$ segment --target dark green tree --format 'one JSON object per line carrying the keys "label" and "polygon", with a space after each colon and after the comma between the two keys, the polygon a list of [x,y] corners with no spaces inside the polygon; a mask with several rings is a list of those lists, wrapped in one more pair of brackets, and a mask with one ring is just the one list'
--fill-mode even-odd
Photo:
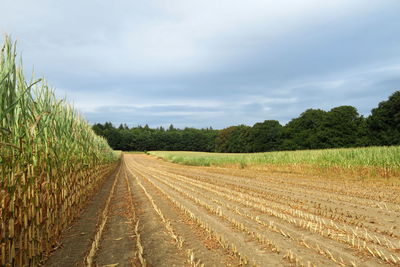
{"label": "dark green tree", "polygon": [[366,134],[364,126],[364,118],[358,114],[358,112],[356,108],[352,106],[340,106],[332,109],[326,113],[325,120],[319,133],[319,139],[325,143],[323,147],[335,148],[346,147],[353,147],[358,146],[365,145],[365,136]]}
{"label": "dark green tree", "polygon": [[261,123],[257,123],[250,129],[249,136],[249,143],[250,149],[249,147],[250,152],[258,152],[275,151],[280,149],[282,144],[282,125],[278,121],[274,120],[267,120]]}
{"label": "dark green tree", "polygon": [[216,139],[216,148],[215,146],[217,152],[223,152],[232,153],[247,152],[250,150],[249,135],[250,129],[251,127],[243,125],[238,125],[240,126],[235,126],[229,127],[220,131]]}
{"label": "dark green tree", "polygon": [[102,124],[97,123],[93,125],[93,129],[97,134],[106,138],[111,147],[115,149],[147,151],[152,150],[176,150],[199,151],[236,152],[255,152],[285,150],[312,149],[349,147],[373,145],[400,145],[400,90],[390,96],[388,100],[380,103],[378,107],[372,110],[372,114],[366,119],[359,115],[355,107],[349,106],[341,106],[333,108],[328,112],[318,109],[308,109],[297,118],[293,119],[283,127],[276,121],[268,120],[250,127],[245,125],[233,126],[220,130],[215,130],[211,128],[199,129],[192,128],[178,129],[171,124],[167,130],[162,127],[151,129],[148,125],[129,128],[125,123],[116,128],[109,122]]}
{"label": "dark green tree", "polygon": [[400,145],[400,91],[396,91],[390,96],[388,100],[379,103],[378,107],[373,109],[370,116],[367,119],[368,134],[369,134],[371,145]]}
{"label": "dark green tree", "polygon": [[323,125],[326,120],[327,115],[325,111],[318,109],[309,109],[301,114],[299,118],[292,119],[283,129],[283,139],[282,149],[289,150],[308,149],[312,149],[323,148],[327,147],[323,135],[324,130]]}
{"label": "dark green tree", "polygon": [[232,133],[236,127],[237,126],[232,126],[230,127],[229,127],[219,131],[217,138],[216,136],[215,144],[215,148],[216,152],[228,152],[229,150],[229,143],[232,138]]}

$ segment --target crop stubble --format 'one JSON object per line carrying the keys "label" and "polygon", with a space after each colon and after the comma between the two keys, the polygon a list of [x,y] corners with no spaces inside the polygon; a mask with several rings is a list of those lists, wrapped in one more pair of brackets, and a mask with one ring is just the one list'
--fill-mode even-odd
{"label": "crop stubble", "polygon": [[[122,160],[115,196],[121,195],[130,226],[124,235],[129,235],[135,251],[131,256],[129,263],[123,263],[121,258],[115,262],[122,266],[133,264],[139,266],[234,266],[242,265],[259,266],[400,266],[400,232],[397,226],[400,222],[400,203],[398,186],[385,183],[372,187],[365,182],[334,180],[325,180],[313,178],[286,178],[271,176],[261,171],[205,167],[194,167],[179,165],[167,162],[142,154],[124,154]],[[121,238],[115,238],[106,230],[100,241],[100,249],[95,256],[95,264],[102,264],[101,259],[110,254],[108,242],[115,242],[114,251],[118,246],[118,242],[127,241],[122,232],[117,233]],[[114,218],[110,218],[105,229],[113,229]]]}
{"label": "crop stubble", "polygon": [[[396,226],[400,223],[399,189],[396,185],[382,184],[378,187],[369,188],[366,182],[349,182],[331,180],[327,181],[306,178],[286,179],[271,177],[262,172],[216,168],[192,167],[172,164],[143,155],[125,155],[126,166],[132,178],[136,179],[151,198],[157,199],[159,213],[165,212],[165,220],[175,220],[168,217],[169,205],[189,216],[190,220],[186,222],[196,225],[201,228],[208,239],[216,241],[218,253],[231,256],[232,264],[252,264],[262,266],[285,266],[289,265],[320,266],[363,266],[400,265],[400,233]],[[189,239],[196,235],[187,230],[182,232],[180,225],[177,229],[169,231],[171,236],[178,235],[184,241],[176,241],[178,247],[193,252],[198,263],[211,264],[208,255],[192,245]],[[213,264],[218,265],[214,258]],[[172,228],[176,225],[171,223]]]}

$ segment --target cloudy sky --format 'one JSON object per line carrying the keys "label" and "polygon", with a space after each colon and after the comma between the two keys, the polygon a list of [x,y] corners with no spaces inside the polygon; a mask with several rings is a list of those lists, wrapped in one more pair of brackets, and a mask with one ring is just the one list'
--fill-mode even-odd
{"label": "cloudy sky", "polygon": [[152,126],[203,127],[223,128],[232,125],[245,124],[249,125],[268,119],[278,119],[283,125],[308,108],[320,108],[325,110],[342,105],[353,105],[364,115],[395,91],[400,89],[400,0],[367,1],[363,0],[246,0],[112,0],[87,0],[83,1],[69,0],[0,0],[0,32],[11,34],[18,44],[26,69],[46,78],[60,96],[66,96],[91,123],[110,121],[116,125],[126,123],[131,126],[148,124]]}

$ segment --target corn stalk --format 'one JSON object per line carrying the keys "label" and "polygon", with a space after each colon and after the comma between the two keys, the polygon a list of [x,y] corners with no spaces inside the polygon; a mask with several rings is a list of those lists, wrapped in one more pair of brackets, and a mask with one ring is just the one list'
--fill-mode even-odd
{"label": "corn stalk", "polygon": [[105,140],[95,135],[90,126],[65,100],[58,100],[53,91],[43,79],[33,80],[29,82],[25,79],[21,63],[16,64],[16,45],[6,36],[0,54],[0,219],[0,265],[22,266],[27,265],[38,265],[57,245],[62,231],[79,212],[85,202],[96,190],[106,176],[115,166],[118,155],[110,148]]}

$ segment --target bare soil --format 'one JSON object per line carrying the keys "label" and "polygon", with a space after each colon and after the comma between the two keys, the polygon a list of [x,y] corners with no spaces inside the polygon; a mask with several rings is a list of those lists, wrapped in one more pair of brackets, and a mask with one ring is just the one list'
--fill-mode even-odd
{"label": "bare soil", "polygon": [[114,194],[111,199],[106,226],[101,240],[99,248],[95,256],[94,261],[95,265],[103,266],[107,265],[128,266],[134,265],[135,261],[135,238],[133,228],[132,214],[129,211],[129,193],[122,175],[119,174]]}
{"label": "bare soil", "polygon": [[[192,167],[170,163],[142,154],[124,154],[120,168],[108,179],[82,215],[64,235],[61,248],[56,251],[45,264],[51,266],[74,266],[84,264],[95,239],[95,235],[100,236],[100,242],[94,251],[93,264],[99,266],[207,266],[367,266],[400,266],[400,187],[396,184],[337,179],[329,179],[301,176],[285,176],[254,170],[206,167]],[[104,230],[100,230],[101,221],[105,222]],[[110,190],[115,181],[115,191]]]}
{"label": "bare soil", "polygon": [[44,265],[57,267],[60,266],[83,266],[84,258],[87,252],[97,230],[97,226],[99,219],[99,214],[103,209],[108,196],[109,196],[112,185],[117,176],[117,170],[115,170],[113,174],[106,179],[99,191],[88,203],[86,207],[78,218],[77,217],[71,226],[64,232],[60,246],[49,258]]}

